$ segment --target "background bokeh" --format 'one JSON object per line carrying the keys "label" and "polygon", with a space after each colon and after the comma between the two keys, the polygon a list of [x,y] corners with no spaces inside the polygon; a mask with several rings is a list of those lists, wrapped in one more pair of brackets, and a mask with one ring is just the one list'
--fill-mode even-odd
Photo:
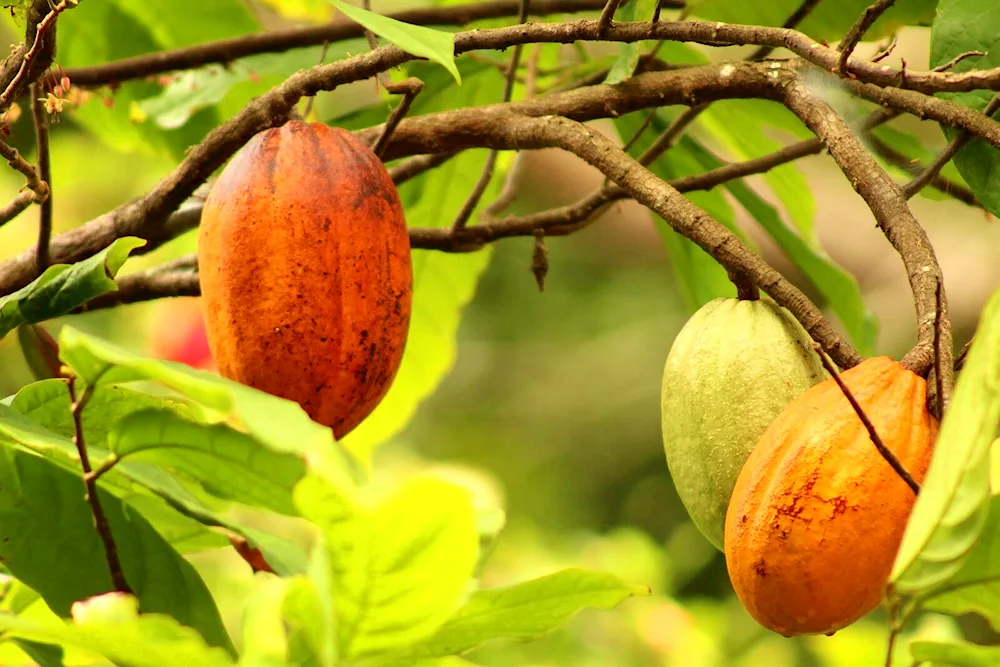
{"label": "background bokeh", "polygon": [[[676,496],[665,464],[660,437],[660,375],[671,342],[687,316],[666,255],[648,212],[633,203],[620,203],[582,233],[548,241],[550,270],[542,293],[530,273],[531,239],[498,242],[493,260],[463,318],[457,363],[434,395],[425,402],[405,432],[379,451],[375,466],[382,475],[403,475],[429,466],[475,488],[483,503],[496,503],[508,512],[508,524],[483,575],[484,586],[503,585],[574,564],[612,571],[632,583],[651,586],[653,596],[630,600],[614,612],[584,612],[559,632],[531,644],[497,643],[471,656],[483,665],[598,667],[845,666],[882,664],[887,626],[881,611],[830,638],[783,639],[757,627],[732,595],[723,558],[694,530]],[[816,229],[828,253],[858,277],[867,302],[880,321],[879,352],[899,357],[914,342],[915,322],[904,270],[861,200],[826,155],[801,161],[817,202]],[[68,112],[53,129],[52,150],[56,229],[74,227],[147,190],[173,166],[169,159],[139,152],[120,153],[79,130]],[[1000,226],[981,211],[959,203],[918,197],[912,207],[931,237],[943,268],[959,346],[969,338],[986,297],[1000,286]],[[72,317],[73,325],[135,350],[199,365],[208,365],[197,299],[172,299]],[[531,153],[519,178],[515,211],[535,210],[572,201],[599,185],[601,176],[575,159],[554,151]],[[254,583],[246,567],[230,554],[200,554],[193,557],[221,599],[228,623],[238,625],[241,599]],[[0,340],[0,395],[9,395],[31,379],[13,335]],[[32,209],[0,229],[0,260],[29,248],[36,233],[36,212]],[[976,639],[984,631],[973,619],[960,625],[941,616],[920,617],[915,629],[941,638],[963,632]],[[894,56],[917,68],[926,66],[926,30],[904,30]],[[194,235],[188,234],[152,254],[129,260],[127,273],[194,250]],[[778,251],[745,219],[742,226],[775,265],[808,290]],[[915,121],[907,125],[933,149],[945,145],[937,127]],[[0,170],[0,201],[9,200],[23,183],[19,174]],[[12,140],[31,156],[30,123],[26,115],[14,125]],[[357,103],[355,91],[325,97],[320,104]],[[764,196],[769,194],[757,178],[750,181]],[[609,123],[594,126],[613,135]],[[899,665],[910,663],[900,650]]]}

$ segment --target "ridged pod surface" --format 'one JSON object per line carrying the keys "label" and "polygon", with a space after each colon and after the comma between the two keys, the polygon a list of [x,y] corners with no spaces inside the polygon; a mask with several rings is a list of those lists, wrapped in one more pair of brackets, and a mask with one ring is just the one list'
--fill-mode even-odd
{"label": "ridged pod surface", "polygon": [[[784,408],[762,436],[739,474],[727,515],[725,540],[727,567],[735,592],[753,617],[764,626],[783,635],[830,634],[858,620],[879,605],[916,496],[879,453],[866,428],[832,377],[808,390]],[[878,436],[916,481],[921,482],[929,463],[939,423],[926,409],[926,381],[888,357],[874,357],[840,375],[872,423]]]}
{"label": "ridged pod surface", "polygon": [[222,171],[204,205],[198,241],[198,263],[210,348],[221,375],[277,396],[297,401],[313,419],[332,428],[339,439],[358,425],[384,397],[398,369],[405,346],[411,310],[412,278],[410,247],[402,205],[389,174],[375,154],[346,131],[321,124],[292,121],[254,136]]}
{"label": "ridged pod surface", "polygon": [[786,404],[808,388],[827,377],[819,358],[811,349],[809,336],[789,312],[770,301],[720,298],[707,303],[690,318],[675,339],[665,364],[661,392],[662,436],[667,463],[680,498],[696,526],[714,546],[722,551],[726,510],[731,492],[742,466],[765,429]]}

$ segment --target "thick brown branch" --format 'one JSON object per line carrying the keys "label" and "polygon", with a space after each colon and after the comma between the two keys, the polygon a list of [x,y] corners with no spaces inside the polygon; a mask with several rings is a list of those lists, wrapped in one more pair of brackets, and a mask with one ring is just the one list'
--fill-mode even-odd
{"label": "thick brown branch", "polygon": [[[363,37],[365,32],[363,27],[347,19],[341,18],[325,25],[276,31],[239,37],[185,48],[134,57],[91,67],[65,69],[65,73],[76,86],[97,86],[213,64],[228,63],[244,57],[266,53],[272,53]],[[519,0],[495,0],[490,2],[464,4],[445,7],[432,7],[406,10],[386,15],[405,23],[430,26],[463,26],[476,21],[516,16],[520,6]],[[529,14],[539,17],[570,12],[595,11],[603,8],[606,0],[534,0]],[[667,0],[667,5],[681,4]]]}
{"label": "thick brown branch", "polygon": [[[609,41],[630,43],[649,39],[698,43],[709,45],[751,45],[786,48],[804,59],[829,71],[836,71],[841,53],[798,32],[790,29],[696,21],[614,23],[600,34],[598,21],[579,20],[562,23],[541,23],[495,29],[462,32],[455,35],[455,55],[477,50],[502,50],[524,43],[558,43],[569,44],[580,41]],[[907,69],[905,73],[898,69],[852,57],[850,64],[851,74],[860,81],[880,86],[901,87],[929,94],[940,92],[963,92],[982,89],[1000,89],[1000,68],[954,72],[919,71]],[[386,46],[367,54],[371,58],[357,56],[311,70],[331,73],[330,68],[338,68],[338,83],[364,79],[415,58],[392,46]],[[87,83],[87,70],[68,70],[75,78],[73,83]],[[144,70],[130,77],[145,76],[155,71],[147,66],[148,72]],[[184,66],[191,67],[207,63],[201,62]],[[317,87],[310,94],[327,88]],[[364,30],[358,27],[357,34],[362,35]]]}
{"label": "thick brown branch", "polygon": [[39,211],[39,230],[36,248],[36,274],[40,276],[49,265],[49,245],[52,233],[53,211],[51,175],[49,145],[49,119],[42,99],[42,87],[36,83],[31,85],[32,97],[31,106],[36,138],[36,148],[38,160],[38,177],[47,184],[48,192],[44,199],[40,202]]}
{"label": "thick brown branch", "polygon": [[[557,147],[574,153],[599,170],[638,201],[653,210],[679,233],[694,241],[727,269],[745,274],[761,288],[796,316],[813,338],[845,369],[856,365],[861,359],[857,352],[837,334],[830,324],[806,296],[742,243],[734,234],[622,151],[611,140],[579,123],[558,116],[530,117],[506,111],[478,110],[475,117],[494,129],[492,135],[485,138],[491,148],[510,150],[528,150],[549,147]],[[411,119],[400,125],[398,132],[420,119]],[[461,136],[473,128],[456,128]],[[474,126],[470,119],[466,118],[466,125]],[[474,227],[464,231],[470,232],[478,228]]]}
{"label": "thick brown branch", "polygon": [[[918,346],[905,356],[901,363],[918,374],[925,375],[930,369],[934,359],[935,320],[937,315],[937,286],[943,281],[941,269],[925,232],[910,210],[900,188],[878,164],[860,141],[851,128],[827,103],[799,79],[789,82],[785,103],[824,143],[854,188],[865,200],[887,238],[902,257],[913,293],[918,326]],[[941,332],[942,366],[947,373],[953,368],[951,330],[946,325]],[[940,301],[944,311],[942,319],[947,323],[947,301],[942,289]],[[945,390],[950,392],[952,375],[943,378]]]}

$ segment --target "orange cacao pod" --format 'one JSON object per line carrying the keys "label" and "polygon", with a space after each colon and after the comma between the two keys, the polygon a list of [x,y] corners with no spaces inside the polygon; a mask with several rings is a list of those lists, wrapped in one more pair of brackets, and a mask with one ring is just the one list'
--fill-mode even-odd
{"label": "orange cacao pod", "polygon": [[[879,453],[866,428],[832,377],[810,388],[788,404],[764,432],[739,474],[727,513],[724,539],[727,567],[735,592],[753,617],[764,626],[783,635],[830,634],[858,620],[879,605],[916,496]],[[883,443],[919,483],[928,466],[939,423],[926,409],[926,381],[888,357],[875,357],[841,374],[841,378],[867,415]]]}
{"label": "orange cacao pod", "polygon": [[400,364],[408,332],[412,294],[412,273],[409,238],[399,196],[384,165],[373,152],[346,131],[319,123],[292,121],[254,136],[222,171],[204,205],[198,241],[198,262],[210,349],[221,375],[271,394],[298,402],[312,419],[332,428],[337,439],[351,431],[374,409],[387,392]]}

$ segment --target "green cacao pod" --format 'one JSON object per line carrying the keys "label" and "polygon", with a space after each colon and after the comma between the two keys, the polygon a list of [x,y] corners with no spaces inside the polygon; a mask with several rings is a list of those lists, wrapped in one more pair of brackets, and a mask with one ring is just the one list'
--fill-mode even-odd
{"label": "green cacao pod", "polygon": [[725,519],[729,500],[741,469],[761,435],[785,405],[808,388],[828,377],[806,331],[788,311],[769,300],[744,300],[720,298],[707,303],[693,315],[678,334],[666,359],[661,392],[662,434],[667,463],[677,491],[694,524],[717,549],[723,550]]}

